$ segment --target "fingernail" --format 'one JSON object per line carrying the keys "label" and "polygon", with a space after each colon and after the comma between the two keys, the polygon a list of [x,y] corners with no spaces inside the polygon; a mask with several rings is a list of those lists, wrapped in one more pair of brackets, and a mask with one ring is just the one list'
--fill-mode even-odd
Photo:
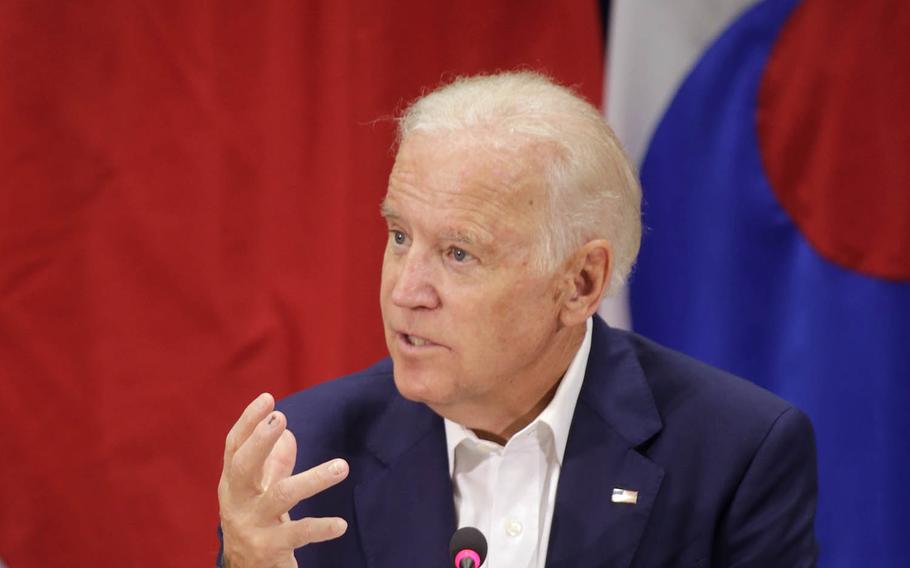
{"label": "fingernail", "polygon": [[267,423],[267,425],[271,427],[275,427],[278,421],[278,415],[276,412],[272,412],[269,416]]}
{"label": "fingernail", "polygon": [[260,410],[264,408],[266,404],[267,393],[262,393],[255,399],[254,403],[254,407],[256,410]]}
{"label": "fingernail", "polygon": [[332,475],[338,476],[342,475],[346,472],[347,468],[347,464],[342,460],[334,460],[329,466],[329,470]]}
{"label": "fingernail", "polygon": [[341,534],[343,534],[346,530],[348,526],[347,522],[345,520],[341,519],[337,519],[335,523],[336,527],[336,533]]}

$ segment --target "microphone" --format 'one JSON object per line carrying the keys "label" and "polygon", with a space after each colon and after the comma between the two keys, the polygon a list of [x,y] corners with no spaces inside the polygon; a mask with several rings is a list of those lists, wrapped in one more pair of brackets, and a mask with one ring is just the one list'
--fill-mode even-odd
{"label": "microphone", "polygon": [[455,568],[480,568],[486,557],[487,551],[487,543],[485,538],[479,530],[473,527],[461,527],[453,535],[450,541],[450,557],[454,564]]}

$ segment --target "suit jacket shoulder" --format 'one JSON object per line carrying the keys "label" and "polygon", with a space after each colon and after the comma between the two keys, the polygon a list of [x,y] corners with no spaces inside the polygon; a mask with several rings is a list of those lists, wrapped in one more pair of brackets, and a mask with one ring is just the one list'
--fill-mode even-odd
{"label": "suit jacket shoulder", "polygon": [[[597,320],[585,381],[574,418],[557,496],[557,515],[551,540],[557,547],[548,556],[548,566],[595,565],[620,566],[814,566],[816,551],[813,528],[816,490],[814,437],[808,419],[788,402],[750,383],[631,333],[611,329]],[[636,491],[639,498],[634,506],[613,502],[608,496],[612,489]],[[604,486],[596,505],[590,505],[598,483]],[[606,560],[601,565],[592,560],[599,555]],[[590,481],[593,471],[600,474],[597,482]],[[583,502],[580,509],[571,503]]]}

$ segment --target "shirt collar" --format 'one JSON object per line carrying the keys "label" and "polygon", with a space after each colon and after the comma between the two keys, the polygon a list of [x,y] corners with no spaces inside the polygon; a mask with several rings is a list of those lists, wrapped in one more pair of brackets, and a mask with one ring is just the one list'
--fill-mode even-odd
{"label": "shirt collar", "polygon": [[[574,411],[584,378],[592,339],[593,320],[589,317],[586,323],[586,332],[582,342],[560,383],[551,401],[536,418],[516,435],[541,423],[549,427],[553,435],[557,462],[561,465],[563,458]],[[444,418],[450,476],[454,471],[455,450],[465,439],[481,442],[474,432],[462,425]]]}

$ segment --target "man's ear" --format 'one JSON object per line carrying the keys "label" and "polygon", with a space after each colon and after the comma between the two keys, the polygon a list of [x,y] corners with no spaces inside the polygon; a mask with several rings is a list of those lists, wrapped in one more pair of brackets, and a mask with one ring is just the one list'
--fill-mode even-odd
{"label": "man's ear", "polygon": [[612,269],[612,250],[608,241],[601,239],[597,239],[588,242],[578,249],[567,266],[566,280],[567,286],[566,293],[563,297],[563,304],[560,314],[560,321],[567,327],[582,323],[596,311],[608,286]]}

